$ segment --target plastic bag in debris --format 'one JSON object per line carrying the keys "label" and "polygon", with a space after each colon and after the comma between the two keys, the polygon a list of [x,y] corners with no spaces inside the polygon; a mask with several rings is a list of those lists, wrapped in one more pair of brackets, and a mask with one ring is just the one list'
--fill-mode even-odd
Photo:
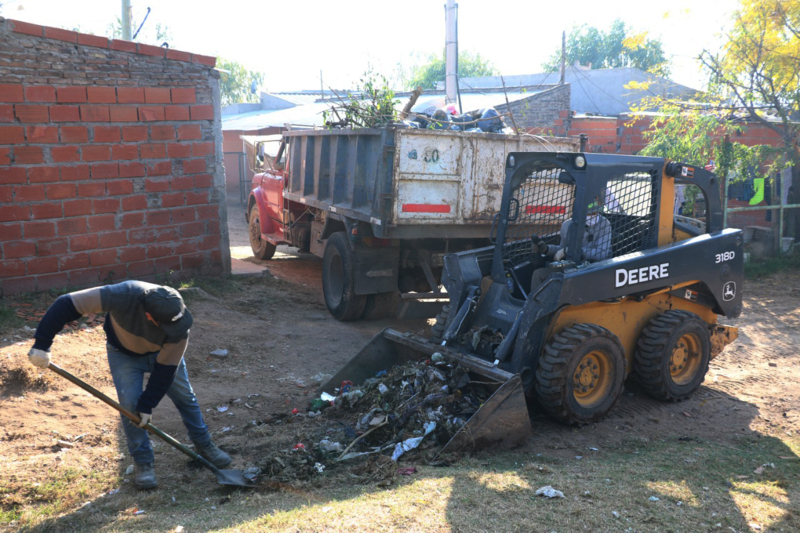
{"label": "plastic bag in debris", "polygon": [[343,447],[341,443],[337,442],[330,441],[329,439],[322,439],[318,444],[319,449],[323,452],[331,454],[336,453],[340,453],[343,451]]}
{"label": "plastic bag in debris", "polygon": [[414,438],[407,439],[400,443],[397,443],[391,458],[395,461],[406,452],[411,450],[417,448],[422,441],[424,437],[416,437]]}
{"label": "plastic bag in debris", "polygon": [[444,106],[443,110],[450,115],[453,116],[457,115],[458,113],[457,109],[455,105],[451,103]]}
{"label": "plastic bag in debris", "polygon": [[490,132],[499,131],[504,127],[502,120],[497,111],[493,108],[487,108],[481,113],[481,121],[477,123],[480,130],[484,132]]}
{"label": "plastic bag in debris", "polygon": [[565,498],[565,495],[560,491],[555,489],[551,486],[547,485],[549,486],[544,486],[538,489],[535,494],[538,496],[544,496],[548,498]]}

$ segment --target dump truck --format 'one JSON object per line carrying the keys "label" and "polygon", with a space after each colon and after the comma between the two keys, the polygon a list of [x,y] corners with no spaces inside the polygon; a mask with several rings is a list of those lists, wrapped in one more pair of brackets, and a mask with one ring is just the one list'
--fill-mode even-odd
{"label": "dump truck", "polygon": [[405,128],[397,124],[382,128],[348,128],[324,130],[289,130],[278,136],[243,137],[248,162],[256,169],[246,211],[251,247],[256,259],[271,260],[278,244],[288,244],[321,257],[324,299],[331,314],[339,320],[348,321],[394,314],[398,309],[406,317],[434,316],[441,307],[441,274],[444,254],[488,245],[495,213],[499,210],[504,180],[503,163],[511,151],[574,151],[580,149],[580,139]]}
{"label": "dump truck", "polygon": [[[515,152],[506,157],[504,187],[493,245],[445,255],[442,280],[450,300],[437,318],[431,339],[386,328],[321,388],[329,392],[345,378],[357,383],[393,365],[439,353],[452,364],[464,366],[476,381],[495,384],[496,391],[452,439],[445,449],[511,446],[531,435],[529,409],[544,413],[561,423],[581,425],[596,421],[607,415],[620,397],[626,378],[635,378],[647,394],[664,401],[686,400],[703,382],[710,361],[738,336],[737,328],[719,323],[719,317],[737,318],[742,313],[743,237],[741,230],[724,228],[717,176],[699,167],[651,157],[581,153]],[[695,188],[697,199],[706,202],[705,221],[675,215],[675,183]]]}

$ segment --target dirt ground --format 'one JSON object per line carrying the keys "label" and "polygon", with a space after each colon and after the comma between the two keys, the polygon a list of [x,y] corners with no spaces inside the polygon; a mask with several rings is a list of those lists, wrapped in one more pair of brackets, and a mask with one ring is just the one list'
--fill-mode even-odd
{"label": "dirt ground", "polygon": [[[274,260],[267,262],[269,275],[208,288],[208,296],[190,293],[186,300],[195,320],[186,359],[190,378],[217,443],[233,454],[235,469],[255,464],[260,456],[303,437],[293,425],[261,425],[255,434],[251,426],[298,408],[304,411],[319,381],[348,361],[372,336],[387,326],[427,335],[427,320],[386,320],[340,324],[328,314],[321,297],[320,259],[281,246]],[[800,430],[800,352],[800,272],[776,278],[746,282],[744,315],[733,323],[740,327],[740,338],[712,362],[705,384],[690,400],[672,405],[651,400],[632,385],[607,420],[579,429],[561,426],[540,416],[534,419],[535,436],[523,445],[522,451],[572,456],[589,446],[608,447],[633,434],[654,439],[699,438],[730,447],[744,436],[793,434]],[[102,471],[118,463],[119,477],[108,482],[124,491],[134,491],[133,483],[122,473],[129,462],[116,412],[56,375],[44,375],[28,365],[25,355],[31,344],[32,330],[18,329],[0,337],[0,477],[6,480],[6,494],[0,493],[0,509],[7,510],[30,495],[32,485],[45,482],[49,469],[82,467]],[[107,367],[102,327],[95,322],[60,335],[52,346],[53,361],[109,395],[116,397]],[[183,491],[197,490],[210,481],[207,472],[189,470],[166,444],[156,444],[156,460],[160,484],[167,488],[179,481]],[[244,258],[250,256],[242,206],[232,202],[228,207],[232,256]],[[154,424],[182,441],[187,437],[176,410],[166,399],[155,412]],[[27,304],[41,311],[50,299],[43,297]],[[211,358],[210,351],[227,348],[229,355],[224,359]],[[56,440],[71,442],[72,448],[58,447]]]}

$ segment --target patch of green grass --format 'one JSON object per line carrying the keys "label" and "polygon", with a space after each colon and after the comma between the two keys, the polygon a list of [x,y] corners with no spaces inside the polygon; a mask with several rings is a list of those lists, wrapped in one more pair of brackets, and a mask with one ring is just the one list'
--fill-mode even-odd
{"label": "patch of green grass", "polygon": [[0,303],[0,335],[13,329],[21,327],[25,322],[17,316],[14,310]]}
{"label": "patch of green grass", "polygon": [[796,252],[790,254],[781,254],[759,258],[754,258],[750,261],[744,264],[744,269],[745,277],[749,279],[756,279],[766,277],[783,271],[787,271],[791,270],[800,271],[800,253]]}

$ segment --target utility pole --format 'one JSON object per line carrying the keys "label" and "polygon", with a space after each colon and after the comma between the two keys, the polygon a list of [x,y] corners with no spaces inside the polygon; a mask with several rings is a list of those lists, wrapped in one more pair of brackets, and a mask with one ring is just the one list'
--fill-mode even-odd
{"label": "utility pole", "polygon": [[445,83],[445,87],[446,99],[448,103],[455,103],[457,100],[457,44],[456,21],[455,15],[456,9],[455,0],[447,0],[446,9],[446,51],[445,72],[446,76]]}
{"label": "utility pole", "polygon": [[130,0],[122,0],[121,4],[122,6],[121,20],[122,30],[122,39],[131,41],[131,24],[132,26],[131,7]]}
{"label": "utility pole", "polygon": [[561,58],[560,79],[559,84],[562,85],[565,83],[565,72],[566,50],[566,42],[565,31],[562,31],[562,45]]}

